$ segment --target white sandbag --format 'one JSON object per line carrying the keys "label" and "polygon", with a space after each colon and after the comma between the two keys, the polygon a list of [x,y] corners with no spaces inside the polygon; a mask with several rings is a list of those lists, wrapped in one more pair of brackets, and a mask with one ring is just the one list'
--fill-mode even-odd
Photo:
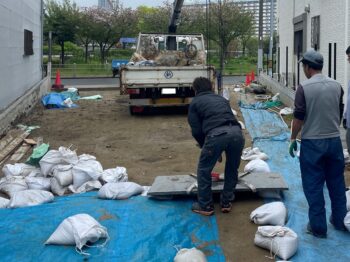
{"label": "white sandbag", "polygon": [[0,197],[0,208],[7,208],[8,204],[9,204],[10,200],[2,197]]}
{"label": "white sandbag", "polygon": [[43,173],[42,175],[41,170],[40,168],[37,168],[33,170],[28,174],[27,178],[28,177],[43,177]]}
{"label": "white sandbag", "polygon": [[174,262],[207,262],[207,260],[205,254],[201,251],[195,248],[187,249],[188,248],[183,248],[178,251],[174,259]]}
{"label": "white sandbag", "polygon": [[68,188],[69,187],[62,187],[58,182],[56,178],[51,178],[50,181],[51,186],[51,190],[55,195],[62,196],[67,192]]}
{"label": "white sandbag", "polygon": [[26,182],[25,181],[24,177],[20,176],[9,176],[2,178],[0,181],[0,192],[2,192],[6,194],[10,197],[16,192],[19,191],[27,190],[28,188],[28,186]]}
{"label": "white sandbag", "polygon": [[106,183],[117,182],[127,182],[128,180],[128,175],[126,171],[127,171],[125,167],[119,167],[117,166],[116,168],[108,169],[104,170],[101,176],[101,180]]}
{"label": "white sandbag", "polygon": [[101,188],[98,193],[98,197],[100,198],[107,199],[126,199],[132,196],[140,194],[143,192],[143,187],[133,182],[119,182],[117,183],[108,183],[101,187]]}
{"label": "white sandbag", "polygon": [[347,211],[350,211],[350,190],[349,190],[347,191],[346,192],[346,199],[347,207]]}
{"label": "white sandbag", "polygon": [[46,176],[51,175],[51,174],[53,167],[57,165],[62,163],[62,155],[60,151],[56,150],[49,150],[39,162],[42,174],[46,177]]}
{"label": "white sandbag", "polygon": [[350,232],[350,212],[347,212],[347,214],[344,219],[344,225],[349,232]]}
{"label": "white sandbag", "polygon": [[268,156],[264,153],[259,150],[259,148],[255,147],[256,148],[247,147],[249,148],[245,148],[242,153],[241,159],[244,160],[248,161],[256,159],[267,160],[268,158]]}
{"label": "white sandbag", "polygon": [[33,189],[50,191],[51,189],[51,185],[50,178],[40,177],[26,177],[25,180],[27,184],[29,189]]}
{"label": "white sandbag", "polygon": [[73,185],[68,186],[68,189],[73,193],[83,193],[91,191],[96,189],[100,189],[102,186],[102,184],[97,180],[93,181],[89,181],[80,186],[78,189],[75,189]]}
{"label": "white sandbag", "polygon": [[269,165],[264,161],[260,159],[253,159],[255,160],[251,160],[246,166],[245,165],[244,172],[259,173],[269,173],[270,171]]}
{"label": "white sandbag", "polygon": [[265,204],[255,209],[250,215],[250,220],[259,225],[265,225],[284,226],[286,222],[287,216],[287,210],[283,202],[277,201],[278,202],[273,202]]}
{"label": "white sandbag", "polygon": [[23,191],[19,191],[14,193],[8,205],[8,208],[15,208],[22,207],[39,205],[45,203],[51,202],[55,199],[52,193],[47,191],[41,190],[25,190]]}
{"label": "white sandbag", "polygon": [[96,160],[96,157],[88,154],[81,154],[83,155],[79,155],[78,160],[79,161],[95,160]]}
{"label": "white sandbag", "polygon": [[45,243],[45,244],[64,245],[75,245],[77,250],[82,254],[89,254],[82,252],[82,248],[88,242],[93,243],[97,241],[101,238],[106,238],[106,242],[100,246],[102,246],[106,244],[109,239],[107,229],[97,222],[94,218],[87,214],[78,214],[67,218],[61,222],[61,223]]}
{"label": "white sandbag", "polygon": [[73,182],[72,165],[58,165],[53,168],[53,177],[55,177],[60,186],[65,187],[71,185]]}
{"label": "white sandbag", "polygon": [[78,157],[76,153],[76,151],[73,151],[68,148],[62,146],[60,147],[59,147],[58,151],[61,153],[62,163],[68,164],[72,164],[73,165],[78,163]]}
{"label": "white sandbag", "polygon": [[[72,170],[73,178],[73,185],[75,189],[77,189],[82,185],[87,182],[91,180],[97,180],[101,175],[103,171],[102,165],[97,160],[89,158],[80,158],[79,156],[79,162],[75,165],[74,165]],[[87,156],[89,155],[85,155],[83,156]]]}
{"label": "white sandbag", "polygon": [[32,171],[36,169],[34,166],[23,163],[16,163],[14,164],[7,164],[3,166],[2,171],[5,176],[28,176],[31,172]]}
{"label": "white sandbag", "polygon": [[256,245],[265,249],[270,250],[271,256],[273,259],[276,255],[279,257],[286,260],[293,256],[296,252],[298,247],[298,237],[296,233],[292,230],[290,228],[278,226],[259,226],[257,231],[255,235],[254,241],[255,245]]}

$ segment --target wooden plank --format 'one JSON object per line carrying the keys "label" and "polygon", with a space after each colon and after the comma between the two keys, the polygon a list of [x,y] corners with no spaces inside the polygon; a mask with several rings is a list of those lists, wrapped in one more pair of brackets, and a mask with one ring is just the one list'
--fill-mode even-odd
{"label": "wooden plank", "polygon": [[0,152],[12,141],[18,136],[24,132],[24,131],[19,130],[15,129],[11,129],[0,141]]}
{"label": "wooden plank", "polygon": [[2,151],[1,149],[0,156],[0,162],[1,162],[7,157],[22,143],[25,138],[29,136],[29,132],[24,132],[11,141]]}
{"label": "wooden plank", "polygon": [[[150,189],[147,195],[154,196],[184,195],[187,195],[187,190],[192,184],[196,182],[196,178],[189,175],[177,175],[175,176],[158,176],[155,180]],[[288,190],[288,187],[283,178],[280,174],[274,173],[251,173],[241,178],[246,184],[250,184],[254,186],[257,191],[276,190]],[[224,181],[212,182],[212,190],[215,194],[223,191]],[[238,192],[251,191],[251,189],[243,183],[241,183],[236,185],[235,191]],[[195,187],[190,194],[197,194],[197,189]]]}
{"label": "wooden plank", "polygon": [[7,160],[6,162],[12,164],[19,162],[23,157],[31,148],[32,146],[26,143],[24,143],[14,152],[8,162]]}

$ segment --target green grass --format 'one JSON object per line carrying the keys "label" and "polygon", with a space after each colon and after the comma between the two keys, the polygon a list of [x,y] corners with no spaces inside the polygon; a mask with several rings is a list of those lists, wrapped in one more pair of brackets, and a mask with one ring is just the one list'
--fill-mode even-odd
{"label": "green grass", "polygon": [[[224,71],[224,75],[246,75],[246,74],[251,72],[252,71],[256,71],[257,61],[256,63],[256,58],[246,57],[242,57],[238,58],[228,58],[226,61]],[[219,59],[216,57],[211,57],[213,58],[209,58],[209,64],[211,64],[215,66],[215,68],[219,68]]]}

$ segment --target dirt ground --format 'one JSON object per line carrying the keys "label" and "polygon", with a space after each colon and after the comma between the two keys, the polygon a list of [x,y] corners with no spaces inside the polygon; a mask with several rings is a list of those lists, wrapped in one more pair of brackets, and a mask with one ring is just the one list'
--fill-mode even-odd
{"label": "dirt ground", "polygon": [[[143,185],[151,185],[155,177],[160,175],[185,174],[196,171],[196,166],[200,151],[191,135],[187,120],[186,112],[178,110],[163,110],[150,114],[139,116],[130,116],[128,108],[128,97],[119,95],[119,91],[114,91],[90,91],[80,92],[81,96],[100,94],[104,96],[102,100],[88,101],[81,100],[77,102],[80,108],[61,110],[48,110],[43,108],[41,104],[37,104],[30,115],[21,119],[21,123],[29,125],[38,125],[42,128],[33,131],[29,137],[43,137],[44,142],[49,143],[51,148],[55,149],[61,146],[73,146],[79,154],[85,153],[94,155],[101,163],[105,169],[120,166],[126,166],[130,180]],[[218,200],[216,200],[216,216],[219,228],[220,244],[223,248],[227,261],[269,261],[265,256],[268,252],[255,246],[253,242],[257,226],[249,221],[250,212],[262,204],[262,200],[254,195],[245,193],[237,196],[232,212],[228,214],[222,214],[219,209]],[[218,164],[213,171],[224,172],[224,164]],[[238,111],[237,99],[232,99],[232,107]],[[251,142],[246,131],[246,146],[250,146]],[[242,162],[240,170],[246,164]],[[242,120],[240,112],[238,118]]]}

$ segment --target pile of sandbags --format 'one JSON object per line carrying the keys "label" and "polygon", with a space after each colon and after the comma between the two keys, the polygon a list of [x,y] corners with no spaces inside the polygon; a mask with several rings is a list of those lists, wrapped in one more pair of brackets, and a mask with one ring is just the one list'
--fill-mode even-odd
{"label": "pile of sandbags", "polygon": [[[34,192],[29,190],[49,191],[59,196],[71,193],[83,193],[93,190],[97,190],[101,188],[103,184],[124,182],[128,182],[128,176],[126,168],[122,167],[118,167],[104,170],[100,162],[92,155],[84,154],[78,156],[75,151],[69,149],[64,147],[59,147],[58,150],[49,150],[42,158],[39,162],[39,167],[37,167],[22,163],[10,164],[5,165],[2,170],[5,176],[0,179],[0,191],[8,196],[11,200],[6,200],[11,201],[15,193],[22,191]],[[46,202],[35,201],[28,204],[29,206]],[[23,193],[23,197],[30,197],[30,193]],[[17,207],[25,205],[11,204],[11,207]],[[5,203],[0,205],[5,208]]]}

